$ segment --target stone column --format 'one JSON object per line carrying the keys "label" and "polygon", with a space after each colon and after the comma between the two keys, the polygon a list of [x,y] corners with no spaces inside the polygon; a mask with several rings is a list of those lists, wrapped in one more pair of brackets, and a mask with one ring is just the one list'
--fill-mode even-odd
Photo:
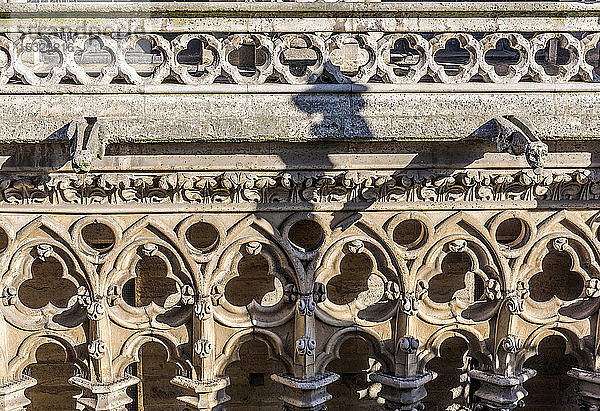
{"label": "stone column", "polygon": [[26,389],[35,386],[38,382],[33,378],[26,375],[21,375],[20,377],[13,379],[5,379],[0,385],[0,411],[24,411],[31,402],[25,395],[24,393]]}
{"label": "stone column", "polygon": [[399,340],[396,350],[396,364],[395,375],[389,375],[381,373],[373,373],[370,377],[371,381],[380,382],[382,386],[379,396],[385,399],[385,408],[390,410],[405,411],[423,410],[424,406],[421,401],[426,397],[427,393],[424,385],[437,377],[436,373],[431,371],[421,373],[418,369],[418,362],[416,354],[419,344],[417,339],[410,337],[404,337]]}
{"label": "stone column", "polygon": [[532,378],[536,375],[536,371],[532,369],[515,369],[514,365],[517,363],[516,358],[517,353],[523,349],[523,344],[517,336],[510,334],[501,340],[496,355],[498,364],[503,365],[495,371],[475,370],[468,371],[468,374],[471,379],[479,381],[481,385],[479,389],[475,391],[475,409],[480,410],[489,410],[506,411],[525,406],[524,399],[529,393],[523,388],[523,383]]}
{"label": "stone column", "polygon": [[125,410],[125,405],[133,401],[126,393],[127,388],[138,383],[139,379],[132,375],[115,376],[112,366],[112,352],[110,344],[110,321],[106,313],[106,303],[111,304],[115,297],[107,298],[108,296],[94,295],[85,287],[79,287],[78,292],[78,301],[81,307],[86,310],[88,319],[88,350],[90,374],[89,379],[78,376],[71,377],[68,382],[83,389],[82,395],[77,398],[78,409],[99,411],[110,410]]}
{"label": "stone column", "polygon": [[578,388],[581,404],[583,409],[592,411],[596,411],[600,410],[600,373],[598,372],[590,371],[577,368],[572,368],[567,374],[578,381]]}
{"label": "stone column", "polygon": [[315,352],[316,346],[314,313],[318,302],[325,301],[325,292],[323,284],[315,283],[311,293],[289,292],[287,298],[296,303],[295,324],[295,333],[296,341],[294,353],[294,375],[271,375],[273,380],[284,385],[284,393],[280,398],[284,403],[284,410],[303,411],[309,411],[326,409],[325,402],[332,398],[325,387],[339,379],[339,375],[332,373],[319,374],[315,368]]}
{"label": "stone column", "polygon": [[224,409],[222,405],[231,398],[225,393],[225,389],[229,384],[229,378],[225,376],[219,376],[215,375],[214,363],[215,359],[214,346],[215,336],[214,327],[213,306],[217,305],[223,290],[212,289],[210,295],[198,295],[194,302],[193,290],[188,285],[186,290],[182,290],[184,304],[194,303],[193,330],[193,359],[196,375],[191,378],[183,376],[178,376],[172,379],[171,383],[182,388],[187,391],[191,391],[189,395],[181,396],[177,399],[198,410],[211,410],[216,411]]}

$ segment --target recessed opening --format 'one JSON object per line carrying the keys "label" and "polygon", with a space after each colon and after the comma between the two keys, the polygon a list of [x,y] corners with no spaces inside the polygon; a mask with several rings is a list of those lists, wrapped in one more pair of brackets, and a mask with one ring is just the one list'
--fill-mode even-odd
{"label": "recessed opening", "polygon": [[469,62],[471,58],[470,52],[461,46],[459,40],[455,38],[451,38],[446,41],[444,49],[441,49],[436,52],[434,56],[434,61],[442,66],[447,75],[454,76],[459,74],[461,67]]}
{"label": "recessed opening", "polygon": [[186,68],[189,74],[194,77],[200,77],[206,73],[206,67],[210,65],[214,62],[214,56],[210,51],[206,52],[207,43],[199,39],[191,39],[188,43],[186,48],[178,53],[176,57],[178,63]]}
{"label": "recessed opening", "polygon": [[125,53],[125,61],[136,70],[137,73],[142,77],[150,77],[158,66],[162,64],[165,58],[160,50],[155,47],[154,42],[150,39],[143,38],[138,40],[133,48]]}
{"label": "recessed opening", "polygon": [[558,75],[560,66],[569,64],[571,59],[571,55],[569,51],[561,46],[559,38],[555,38],[547,40],[546,46],[542,49],[537,51],[534,56],[536,63],[542,66],[547,75],[555,76]]}
{"label": "recessed opening", "polygon": [[395,41],[392,48],[390,50],[390,59],[389,64],[394,65],[393,71],[398,76],[404,76],[408,74],[411,67],[412,66],[419,64],[421,57],[418,51],[411,47],[407,39],[402,38]]}
{"label": "recessed opening", "polygon": [[[161,344],[154,342],[147,342],[141,346],[139,354],[140,359],[139,363],[134,363],[128,367],[128,372],[141,380],[138,384],[128,389],[128,393],[135,402],[125,407],[129,410],[134,411],[142,410],[147,411],[178,410],[184,410],[177,397],[185,394],[183,389],[170,383],[171,379],[180,374],[179,367],[174,363],[167,361],[167,353],[165,349]],[[136,405],[135,409],[132,405]]]}
{"label": "recessed opening", "polygon": [[7,68],[7,67],[11,61],[10,54],[5,48],[0,48],[0,69],[2,69]]}
{"label": "recessed opening", "polygon": [[100,223],[92,223],[83,227],[81,233],[83,241],[91,248],[101,253],[109,251],[114,246],[115,240],[115,236],[112,230],[107,225]]}
{"label": "recessed opening", "polygon": [[537,370],[536,376],[525,382],[524,387],[528,393],[526,400],[527,408],[534,410],[576,410],[580,409],[578,402],[577,380],[567,375],[568,371],[576,367],[582,367],[574,356],[566,353],[567,349],[565,339],[558,335],[551,335],[543,339],[539,344],[537,354],[527,359],[522,367]]}
{"label": "recessed opening", "polygon": [[441,264],[442,273],[434,276],[429,282],[429,290],[428,294],[431,300],[437,303],[447,303],[455,298],[467,302],[473,302],[478,300],[482,297],[484,290],[484,284],[483,280],[479,275],[472,272],[472,261],[468,254],[461,252],[457,253],[450,253],[445,256]]}
{"label": "recessed opening", "polygon": [[167,265],[163,259],[157,256],[145,256],[137,262],[135,269],[136,277],[131,279],[124,284],[122,292],[123,298],[126,303],[135,307],[141,307],[149,305],[153,302],[159,306],[163,306],[169,296],[177,292],[176,283],[174,279],[167,277],[168,271]]}
{"label": "recessed opening", "polygon": [[60,45],[57,43],[53,43],[49,38],[35,38],[33,41],[23,44],[23,52],[21,55],[21,62],[27,67],[37,76],[41,78],[45,78],[50,73],[52,69],[60,65],[63,61],[60,52]]}
{"label": "recessed opening", "polygon": [[393,234],[393,240],[398,244],[407,248],[414,248],[420,246],[425,239],[426,231],[424,224],[418,220],[412,219],[401,221],[394,229]]}
{"label": "recessed opening", "polygon": [[7,233],[2,229],[0,229],[0,253],[5,251],[8,247],[9,243],[9,238]]}
{"label": "recessed opening", "polygon": [[472,401],[472,393],[475,387],[471,387],[471,382],[468,376],[468,371],[477,367],[476,361],[468,355],[468,344],[463,338],[457,337],[452,337],[443,341],[440,348],[440,357],[433,358],[426,365],[427,369],[437,372],[439,377],[428,383],[427,388],[428,395],[423,401],[427,409],[452,410],[456,410],[471,409]]}
{"label": "recessed opening", "polygon": [[68,382],[69,378],[78,373],[78,369],[73,362],[69,360],[64,348],[55,343],[46,343],[39,346],[35,353],[36,362],[27,366],[24,372],[37,380],[37,384],[34,386],[25,390],[26,397],[31,400],[31,404],[27,406],[27,410],[44,411],[53,411],[72,410],[76,409],[76,402],[74,398],[81,390]]}
{"label": "recessed opening", "polygon": [[208,252],[215,249],[219,240],[219,234],[217,229],[211,224],[204,222],[198,222],[191,225],[186,231],[185,236],[188,243],[196,249],[202,252]]}
{"label": "recessed opening", "polygon": [[101,41],[98,38],[94,37],[85,41],[83,48],[75,51],[74,56],[75,61],[79,66],[83,67],[87,75],[91,77],[99,77],[104,67],[113,63],[114,57],[111,52],[103,48]]}
{"label": "recessed opening", "polygon": [[355,300],[361,292],[369,290],[368,284],[368,280],[372,273],[373,265],[371,259],[364,253],[348,254],[343,257],[340,264],[340,274],[330,279],[327,283],[327,298],[335,304],[342,305],[347,304]]}
{"label": "recessed opening", "polygon": [[265,64],[267,60],[267,55],[262,47],[258,47],[252,43],[245,43],[240,45],[240,47],[230,52],[228,58],[229,63],[237,67],[241,75],[247,77],[253,77],[257,72],[257,68]]}
{"label": "recessed opening", "polygon": [[313,250],[320,246],[324,239],[324,233],[323,229],[316,221],[310,220],[300,220],[292,225],[288,233],[288,237],[291,243],[298,247],[307,251]]}
{"label": "recessed opening", "polygon": [[516,248],[523,245],[528,240],[529,232],[527,224],[522,220],[518,218],[510,218],[503,221],[497,227],[495,236],[498,243],[507,247]]}
{"label": "recessed opening", "polygon": [[584,281],[581,275],[571,270],[573,263],[572,258],[567,252],[552,250],[549,254],[545,256],[542,262],[542,272],[534,275],[529,281],[529,285],[530,295],[533,300],[539,302],[545,302],[550,300],[555,296],[564,301],[570,301],[579,297],[583,291]]}
{"label": "recessed opening", "polygon": [[598,76],[600,76],[600,41],[594,47],[587,51],[584,57],[586,62],[593,67],[594,73]]}
{"label": "recessed opening", "polygon": [[262,373],[250,373],[249,376],[249,385],[252,387],[257,387],[264,386],[265,382],[264,374]]}
{"label": "recessed opening", "polygon": [[246,306],[254,300],[261,304],[267,295],[273,294],[276,290],[275,284],[276,278],[270,274],[269,264],[266,258],[261,255],[246,255],[238,262],[238,275],[227,282],[225,289],[225,298],[232,304],[236,306]]}
{"label": "recessed opening", "polygon": [[521,60],[521,55],[519,51],[511,47],[509,40],[505,38],[502,38],[497,41],[495,48],[488,51],[484,57],[487,64],[492,65],[497,75],[507,75],[511,65],[516,65]]}
{"label": "recessed opening", "polygon": [[372,383],[369,378],[372,373],[380,370],[381,365],[374,356],[368,342],[358,337],[353,337],[344,341],[339,348],[339,358],[334,359],[327,365],[326,370],[340,375],[340,379],[328,386],[328,392],[334,397],[326,403],[330,409],[337,410],[382,410],[382,405],[377,403],[377,396],[381,388],[381,383]]}
{"label": "recessed opening", "polygon": [[318,54],[310,45],[306,38],[300,36],[293,39],[290,43],[290,47],[286,49],[281,53],[280,58],[281,63],[288,66],[291,74],[298,77],[306,74],[307,68],[316,64],[318,60]]}
{"label": "recessed opening", "polygon": [[49,257],[44,260],[36,259],[31,266],[31,270],[32,278],[23,282],[19,288],[18,292],[20,301],[26,306],[33,309],[38,309],[43,307],[50,303],[55,306],[61,308],[66,308],[70,299],[77,294],[77,287],[70,281],[63,277],[64,271],[63,265],[54,257]]}
{"label": "recessed opening", "polygon": [[227,410],[239,411],[254,410],[277,410],[282,408],[279,398],[283,393],[285,386],[272,380],[270,376],[274,374],[284,374],[286,370],[282,362],[269,356],[269,347],[262,341],[258,339],[252,339],[243,343],[239,349],[239,361],[234,361],[227,366],[224,374],[230,378],[230,384],[226,389],[226,393],[232,398],[227,403]]}

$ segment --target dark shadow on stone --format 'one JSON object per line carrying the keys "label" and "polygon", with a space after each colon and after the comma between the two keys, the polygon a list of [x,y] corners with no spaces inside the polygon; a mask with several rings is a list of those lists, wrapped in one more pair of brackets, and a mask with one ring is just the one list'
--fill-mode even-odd
{"label": "dark shadow on stone", "polygon": [[192,313],[193,305],[187,305],[182,307],[178,306],[172,308],[168,310],[163,314],[159,314],[156,318],[159,322],[166,324],[171,327],[177,327],[185,323],[190,317]]}
{"label": "dark shadow on stone", "polygon": [[80,325],[85,321],[87,313],[85,309],[78,304],[75,304],[73,307],[60,313],[55,315],[52,319],[55,323],[59,324],[65,327],[72,328],[76,327]]}
{"label": "dark shadow on stone", "polygon": [[486,321],[493,317],[498,311],[502,302],[501,300],[495,300],[489,301],[477,301],[470,305],[464,310],[462,311],[461,316],[466,319],[472,320],[476,322],[482,321]]}
{"label": "dark shadow on stone", "polygon": [[39,173],[40,169],[45,170],[56,170],[65,166],[70,160],[70,151],[69,140],[67,134],[69,123],[63,126],[42,140],[33,144],[31,143],[17,143],[0,145],[0,155],[5,153],[11,156],[1,165],[0,169],[8,171],[12,171],[18,169],[18,171],[31,170]]}

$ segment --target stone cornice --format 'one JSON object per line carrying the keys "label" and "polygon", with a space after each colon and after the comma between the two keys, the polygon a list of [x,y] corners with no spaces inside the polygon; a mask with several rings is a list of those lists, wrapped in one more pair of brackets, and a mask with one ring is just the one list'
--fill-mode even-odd
{"label": "stone cornice", "polygon": [[[109,28],[113,31],[125,31],[130,33],[151,32],[196,32],[200,31],[219,32],[243,31],[254,32],[311,32],[315,31],[348,32],[383,31],[432,32],[444,27],[452,31],[478,31],[485,32],[518,30],[527,31],[584,31],[599,30],[598,16],[600,7],[597,3],[561,2],[285,2],[159,2],[155,3],[139,2],[117,3],[49,3],[29,4],[9,3],[0,5],[0,31],[13,32],[51,32],[70,31],[78,27],[94,28],[93,32],[104,32]],[[270,19],[268,25],[263,21],[266,16]]]}

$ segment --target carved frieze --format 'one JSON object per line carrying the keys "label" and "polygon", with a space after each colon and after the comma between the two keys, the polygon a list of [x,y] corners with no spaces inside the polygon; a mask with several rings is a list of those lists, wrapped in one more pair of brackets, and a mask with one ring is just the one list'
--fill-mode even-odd
{"label": "carved frieze", "polygon": [[439,172],[416,170],[405,172],[348,172],[336,173],[298,172],[269,175],[258,173],[225,173],[209,175],[183,173],[159,174],[89,174],[82,178],[69,174],[54,174],[41,176],[26,176],[7,174],[0,176],[0,204],[129,204],[144,203],[219,204],[332,203],[370,203],[429,202],[484,201],[488,202],[519,201],[579,201],[600,200],[600,171],[595,169],[555,170],[545,169],[537,173],[533,170],[503,171],[478,170]]}

